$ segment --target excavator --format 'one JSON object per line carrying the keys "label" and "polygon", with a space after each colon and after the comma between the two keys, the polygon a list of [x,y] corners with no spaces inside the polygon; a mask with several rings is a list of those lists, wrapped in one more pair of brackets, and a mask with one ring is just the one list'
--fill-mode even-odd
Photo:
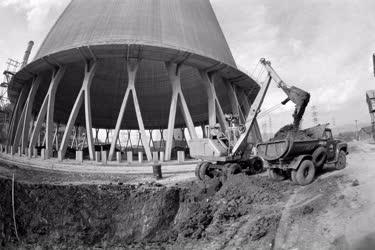
{"label": "excavator", "polygon": [[208,138],[198,139],[193,139],[189,141],[190,147],[190,154],[193,158],[203,160],[196,165],[195,174],[198,179],[204,181],[208,178],[215,178],[226,179],[228,175],[236,174],[242,172],[250,175],[259,173],[264,170],[262,159],[253,153],[254,143],[249,143],[249,137],[255,125],[255,123],[272,80],[279,86],[288,97],[281,103],[284,105],[290,101],[295,104],[295,110],[293,116],[294,120],[293,124],[295,132],[299,129],[300,123],[310,99],[310,94],[303,90],[294,86],[287,85],[279,76],[271,66],[271,62],[261,58],[260,63],[265,69],[268,74],[265,82],[261,84],[261,88],[246,117],[245,124],[239,124],[238,117],[231,115],[226,115],[226,119],[229,124],[229,131],[220,131],[220,125],[213,128],[209,128]]}

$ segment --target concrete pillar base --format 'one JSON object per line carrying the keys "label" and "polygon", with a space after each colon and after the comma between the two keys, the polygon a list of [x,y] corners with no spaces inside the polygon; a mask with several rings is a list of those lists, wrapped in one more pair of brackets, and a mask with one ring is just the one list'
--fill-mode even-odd
{"label": "concrete pillar base", "polygon": [[41,149],[41,156],[42,160],[46,160],[46,150],[45,149]]}
{"label": "concrete pillar base", "polygon": [[31,148],[29,148],[28,147],[27,152],[28,159],[31,159],[33,157],[32,153],[33,153]]}
{"label": "concrete pillar base", "polygon": [[58,161],[61,162],[63,161],[63,158],[62,153],[59,149],[58,154]]}
{"label": "concrete pillar base", "polygon": [[138,152],[138,161],[139,163],[143,163],[143,152]]}
{"label": "concrete pillar base", "polygon": [[76,151],[76,161],[80,162],[78,163],[83,163],[83,151]]}
{"label": "concrete pillar base", "polygon": [[132,163],[133,161],[133,154],[130,150],[128,153],[127,151],[127,161],[128,163]]}
{"label": "concrete pillar base", "polygon": [[101,152],[99,151],[95,151],[95,159],[97,163],[100,163],[101,161]]}
{"label": "concrete pillar base", "polygon": [[185,162],[185,152],[183,151],[178,151],[177,155],[177,159],[179,163],[181,163]]}
{"label": "concrete pillar base", "polygon": [[33,148],[33,157],[36,158],[38,157],[38,150],[35,148]]}
{"label": "concrete pillar base", "polygon": [[160,152],[160,160],[159,158],[160,162],[164,162],[165,160],[165,152]]}
{"label": "concrete pillar base", "polygon": [[101,154],[101,160],[102,164],[106,165],[107,163],[107,151],[102,151]]}
{"label": "concrete pillar base", "polygon": [[158,162],[159,161],[159,157],[158,152],[153,152],[153,162]]}
{"label": "concrete pillar base", "polygon": [[121,152],[117,152],[116,155],[116,157],[117,163],[121,163],[122,159]]}

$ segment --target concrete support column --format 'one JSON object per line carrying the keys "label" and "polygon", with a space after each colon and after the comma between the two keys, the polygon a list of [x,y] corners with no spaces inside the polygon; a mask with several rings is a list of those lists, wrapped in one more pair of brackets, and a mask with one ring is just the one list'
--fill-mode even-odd
{"label": "concrete support column", "polygon": [[13,145],[15,133],[16,133],[16,130],[19,123],[20,112],[22,112],[24,111],[21,111],[24,103],[25,103],[26,99],[28,96],[29,86],[24,86],[22,89],[12,113],[11,119],[10,120],[10,124],[8,134],[8,146]]}
{"label": "concrete support column", "polygon": [[213,75],[207,72],[201,71],[200,74],[204,83],[208,97],[208,102],[209,108],[208,106],[209,114],[209,126],[213,128],[216,124],[217,120],[219,121],[222,131],[224,132],[226,131],[228,126],[222,109],[217,96],[214,84]]}
{"label": "concrete support column", "polygon": [[25,107],[26,111],[25,112],[25,116],[23,126],[22,136],[21,145],[22,150],[25,150],[28,146],[29,139],[30,135],[30,129],[33,117],[32,116],[32,111],[36,94],[38,90],[40,85],[41,79],[36,78],[33,82],[32,85]]}
{"label": "concrete support column", "polygon": [[54,136],[53,143],[56,147],[56,150],[59,150],[59,132],[60,124],[56,124],[56,128]]}
{"label": "concrete support column", "polygon": [[[151,152],[150,147],[147,140],[146,133],[142,117],[137,95],[135,85],[136,77],[138,70],[139,64],[139,60],[127,60],[128,84],[127,89],[121,106],[114,133],[113,138],[118,138],[125,111],[130,95],[132,95],[137,119],[142,142],[148,160],[150,161],[152,160],[152,156]],[[112,140],[109,156],[109,160],[112,160],[114,155],[116,144],[116,140]]]}
{"label": "concrete support column", "polygon": [[165,153],[165,160],[167,161],[171,160],[171,156],[173,143],[173,139],[175,123],[177,108],[178,104],[180,104],[180,108],[190,135],[192,139],[198,139],[195,129],[193,121],[191,116],[184,96],[182,90],[181,86],[180,69],[180,65],[173,63],[166,63],[166,67],[168,72],[168,74],[172,88],[172,98],[169,117],[166,146]]}
{"label": "concrete support column", "polygon": [[229,81],[225,80],[224,79],[225,85],[226,83],[229,99],[230,102],[232,107],[232,111],[234,115],[238,115],[241,123],[244,124],[246,119],[241,109],[236,92],[235,87]]}
{"label": "concrete support column", "polygon": [[63,66],[57,70],[54,70],[52,78],[49,89],[41,107],[35,126],[34,130],[31,137],[29,147],[34,148],[40,132],[43,122],[44,118],[47,117],[46,120],[46,153],[45,158],[49,158],[52,153],[52,140],[53,124],[54,108],[56,91],[59,84],[66,70],[65,66]]}
{"label": "concrete support column", "polygon": [[72,130],[81,107],[84,100],[85,113],[86,129],[90,160],[94,160],[95,157],[94,152],[94,146],[92,130],[92,122],[91,105],[90,92],[92,81],[96,72],[97,67],[97,63],[95,61],[91,63],[87,62],[85,68],[85,74],[82,86],[74,105],[72,110],[67,124],[65,130],[61,144],[59,149],[62,159],[64,159],[68,145],[68,141],[71,135]]}

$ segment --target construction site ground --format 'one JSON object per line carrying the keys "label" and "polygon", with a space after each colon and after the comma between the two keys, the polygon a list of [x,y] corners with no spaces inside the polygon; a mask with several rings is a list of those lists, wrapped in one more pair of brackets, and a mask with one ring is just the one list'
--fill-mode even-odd
{"label": "construction site ground", "polygon": [[[85,249],[89,248],[106,249],[281,249],[375,249],[375,153],[375,145],[361,142],[349,143],[348,167],[342,170],[325,169],[312,184],[303,187],[292,184],[290,181],[276,182],[269,180],[265,173],[257,176],[236,175],[231,177],[223,185],[217,180],[212,180],[205,184],[196,181],[194,175],[194,165],[174,166],[165,167],[164,180],[157,181],[153,178],[150,165],[136,174],[113,172],[102,174],[99,165],[97,171],[82,171],[74,170],[19,167],[2,163],[0,170],[0,189],[2,193],[0,200],[0,248],[17,248],[21,246],[26,248]],[[15,217],[19,241],[15,232],[12,208],[11,178],[14,174],[16,180],[15,187]]]}

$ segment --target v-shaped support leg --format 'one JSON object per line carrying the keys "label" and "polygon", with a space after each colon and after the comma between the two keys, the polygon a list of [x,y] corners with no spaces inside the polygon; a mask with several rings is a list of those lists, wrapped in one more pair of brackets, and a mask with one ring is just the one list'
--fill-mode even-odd
{"label": "v-shaped support leg", "polygon": [[180,66],[176,64],[172,63],[167,63],[166,66],[172,88],[172,98],[170,110],[167,137],[165,156],[165,160],[167,161],[171,160],[171,156],[173,144],[173,138],[175,123],[177,108],[178,104],[180,104],[181,111],[182,113],[191,138],[193,139],[197,139],[197,136],[193,121],[191,116],[181,87]]}
{"label": "v-shaped support leg", "polygon": [[85,74],[82,86],[74,105],[72,110],[67,124],[65,130],[59,151],[59,160],[63,160],[65,156],[68,144],[68,141],[71,135],[72,130],[74,126],[81,107],[84,100],[85,114],[86,132],[89,150],[90,160],[95,160],[94,151],[94,146],[92,130],[92,122],[91,105],[90,92],[92,81],[95,75],[97,67],[97,63],[93,62],[92,64],[86,62],[85,70]]}
{"label": "v-shaped support leg", "polygon": [[[119,134],[124,116],[125,111],[130,95],[132,95],[136,114],[137,119],[138,123],[141,140],[148,160],[152,162],[152,157],[150,147],[148,142],[144,125],[142,117],[139,103],[135,86],[136,77],[138,70],[139,65],[139,61],[132,60],[127,62],[128,80],[128,84],[127,88],[120,110],[115,129],[113,138],[117,138]],[[109,156],[109,160],[112,160],[113,158],[116,146],[116,140],[112,140]]]}
{"label": "v-shaped support leg", "polygon": [[54,115],[54,111],[55,97],[58,86],[62,79],[64,75],[66,70],[65,66],[62,67],[54,71],[49,88],[39,112],[35,127],[30,140],[29,147],[30,149],[35,147],[44,119],[46,118],[46,156],[47,158],[51,157],[52,151],[53,131],[54,127],[53,125]]}

